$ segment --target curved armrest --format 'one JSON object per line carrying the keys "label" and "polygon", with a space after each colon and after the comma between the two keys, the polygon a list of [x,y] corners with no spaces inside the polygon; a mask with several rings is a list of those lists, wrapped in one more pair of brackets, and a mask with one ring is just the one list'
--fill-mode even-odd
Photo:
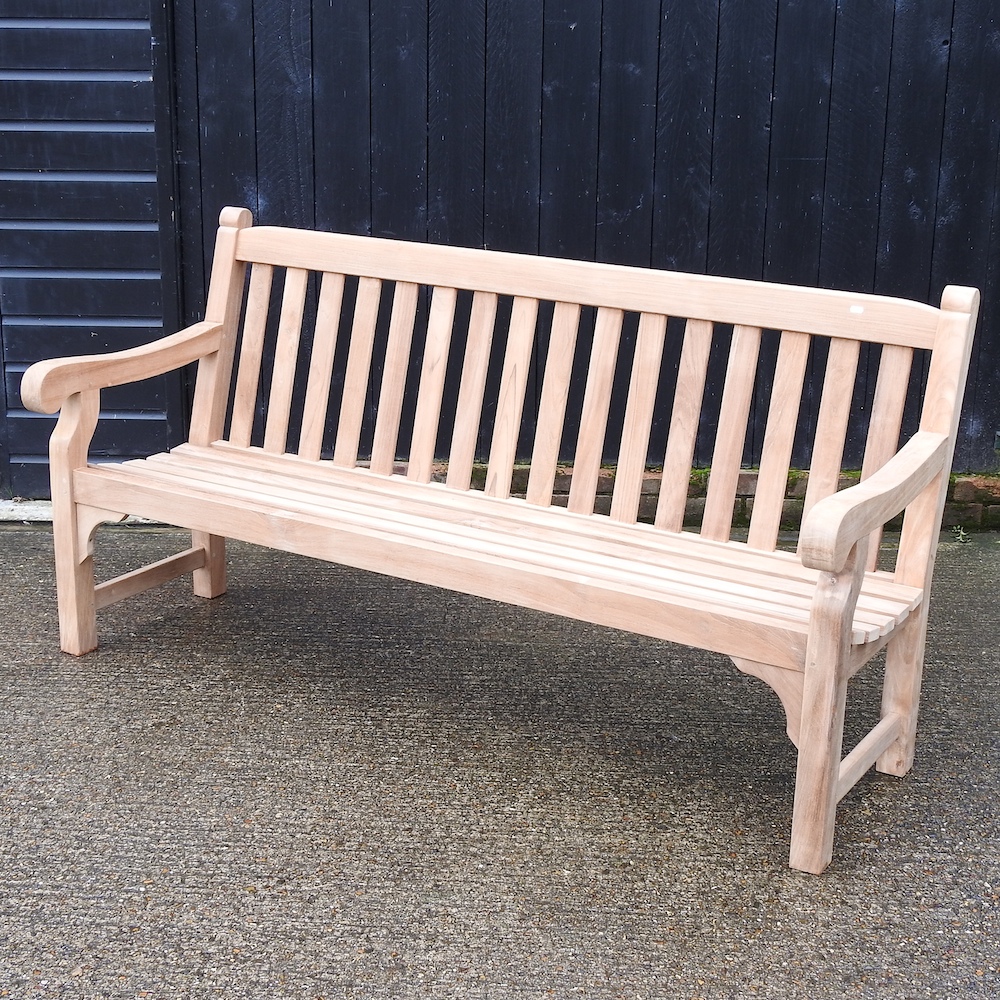
{"label": "curved armrest", "polygon": [[878,471],[857,485],[829,496],[816,503],[803,522],[800,536],[799,553],[804,566],[832,573],[839,573],[844,567],[850,551],[856,543],[899,513],[943,470],[947,455],[949,439],[945,434],[918,432]]}
{"label": "curved armrest", "polygon": [[25,372],[21,385],[22,400],[27,408],[42,413],[54,413],[60,408],[67,397],[79,392],[110,387],[153,377],[184,366],[218,350],[222,332],[221,323],[200,322],[174,334],[142,346],[113,353],[48,360],[36,363]]}

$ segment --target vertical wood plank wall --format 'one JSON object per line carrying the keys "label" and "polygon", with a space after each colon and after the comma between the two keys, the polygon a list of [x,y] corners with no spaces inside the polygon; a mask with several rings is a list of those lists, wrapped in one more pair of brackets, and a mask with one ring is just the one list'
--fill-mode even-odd
{"label": "vertical wood plank wall", "polygon": [[[1000,186],[1000,16],[991,0],[941,3],[772,0],[639,0],[627,6],[600,0],[295,0],[277,5],[260,0],[151,0],[170,9],[171,81],[158,92],[173,97],[175,130],[160,163],[161,184],[176,177],[176,225],[185,319],[200,318],[217,213],[224,204],[248,205],[259,221],[877,292],[936,302],[945,283],[977,284],[985,293],[956,462],[958,469],[994,469],[1000,398],[994,387],[1000,357]],[[56,0],[7,0],[0,11],[0,72],[10,65],[11,18],[40,17]],[[879,358],[863,351],[856,407],[871,407]],[[750,458],[756,460],[767,422],[766,390],[751,402]],[[712,423],[721,405],[721,348],[709,374],[704,413]],[[626,386],[637,328],[626,321],[616,386]],[[99,18],[147,0],[73,0]],[[538,407],[543,341],[527,381],[525,412]],[[802,419],[815,423],[818,385],[809,362]],[[7,373],[6,426],[19,420],[15,371]],[[575,370],[589,353],[594,320],[584,316]],[[860,466],[864,441],[848,440],[845,463]],[[651,444],[662,453],[667,421],[655,417]],[[13,219],[7,173],[2,174],[0,211]],[[776,345],[766,335],[761,354],[773,368]],[[17,98],[4,78],[8,120]],[[699,441],[696,460],[706,464],[712,456]],[[439,443],[451,440],[451,427],[441,427]]]}
{"label": "vertical wood plank wall", "polygon": [[[0,371],[0,495],[38,496],[48,493],[47,444],[55,419],[28,413],[20,406],[20,379],[29,363],[46,357],[126,348],[163,336],[164,319],[177,324],[161,288],[157,169],[156,96],[152,72],[150,5],[148,0],[4,0],[0,5]],[[160,378],[146,385],[108,392],[103,400],[107,415],[95,440],[95,454],[119,459],[163,448],[183,430],[180,381]]]}
{"label": "vertical wood plank wall", "polygon": [[[261,222],[283,223],[904,295],[933,303],[946,282],[977,284],[986,294],[957,464],[961,469],[995,466],[993,430],[1000,430],[1000,396],[990,388],[1000,357],[1000,298],[993,292],[1000,246],[996,167],[1000,145],[1000,34],[983,29],[998,18],[988,0],[930,5],[837,0],[814,7],[789,0],[642,0],[626,8],[603,0],[385,0],[275,4],[237,0],[223,7],[177,0],[178,112],[183,131],[202,135],[198,176],[185,177],[181,228],[189,318],[199,314],[211,220],[222,203],[248,204]],[[760,448],[767,407],[754,400],[751,449]],[[879,358],[861,358],[873,373],[860,405],[869,405]],[[851,440],[845,461],[860,464],[862,440]],[[538,382],[532,374],[526,406],[538,406]],[[654,444],[667,432],[654,423]]]}

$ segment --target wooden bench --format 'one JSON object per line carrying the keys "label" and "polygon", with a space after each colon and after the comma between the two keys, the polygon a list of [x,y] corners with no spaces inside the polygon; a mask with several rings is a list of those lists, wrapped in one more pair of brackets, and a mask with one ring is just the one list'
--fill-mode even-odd
{"label": "wooden bench", "polygon": [[[95,610],[182,574],[193,573],[195,594],[212,598],[225,592],[224,538],[234,538],[715,651],[772,686],[786,710],[788,735],[799,749],[789,863],[817,874],[831,861],[836,804],[871,766],[899,776],[911,767],[932,570],[978,304],[974,289],[948,287],[939,308],[875,296],[253,225],[247,209],[223,210],[204,321],[149,345],[113,354],[41,362],[24,375],[22,397],[32,410],[61,414],[50,444],[61,647],[79,655],[97,646]],[[144,460],[88,464],[88,447],[100,413],[100,390],[193,364],[198,366],[188,443]],[[94,587],[93,540],[97,525],[135,514],[191,529],[193,546],[172,558]],[[843,726],[848,679],[885,647],[882,719],[842,761]],[[776,548],[795,434],[808,436],[811,462],[797,553]],[[747,538],[731,539],[732,512],[753,407],[766,412],[759,476]],[[654,419],[671,409],[655,523],[636,522]],[[697,435],[709,439],[717,423],[701,532],[681,530]],[[609,406],[613,393],[627,393],[610,514],[594,513],[596,487],[608,443]],[[868,427],[861,484],[837,492],[845,437],[857,423]],[[875,568],[882,526],[905,511],[895,565]],[[574,452],[568,509],[551,504],[561,447]],[[715,419],[701,420],[707,376],[720,362],[726,369]],[[525,498],[509,495],[517,456],[531,455]],[[873,394],[857,387],[860,352],[879,368]],[[471,486],[478,452],[488,455],[484,485]],[[918,414],[915,432],[898,448],[905,412]],[[923,383],[923,402],[907,404],[908,387]],[[435,461],[447,458],[446,479],[434,482]]]}

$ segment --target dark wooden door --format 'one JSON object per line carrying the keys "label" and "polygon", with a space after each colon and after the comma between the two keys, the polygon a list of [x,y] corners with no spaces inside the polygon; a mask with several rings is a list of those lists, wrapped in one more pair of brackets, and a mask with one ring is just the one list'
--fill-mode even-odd
{"label": "dark wooden door", "polygon": [[[157,160],[149,0],[1,0],[0,5],[0,337],[3,399],[0,408],[0,489],[9,496],[44,497],[48,490],[46,448],[55,419],[24,411],[18,394],[22,374],[29,364],[45,357],[118,349],[149,341],[163,335],[164,313],[159,246]],[[159,451],[174,437],[184,416],[179,376],[104,394],[105,416],[95,441],[96,455],[116,459]]]}

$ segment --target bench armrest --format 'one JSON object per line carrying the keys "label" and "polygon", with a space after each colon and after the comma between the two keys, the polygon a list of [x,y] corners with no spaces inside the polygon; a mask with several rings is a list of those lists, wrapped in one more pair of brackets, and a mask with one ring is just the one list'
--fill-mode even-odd
{"label": "bench armrest", "polygon": [[816,503],[803,522],[800,536],[799,553],[804,566],[832,573],[839,573],[844,567],[849,554],[855,544],[898,514],[943,470],[948,454],[948,439],[947,435],[923,431],[917,433],[882,468],[857,485],[831,495]]}
{"label": "bench armrest", "polygon": [[73,394],[147,379],[182,367],[218,350],[222,334],[222,324],[211,322],[200,322],[174,334],[140,347],[105,354],[48,360],[36,363],[25,372],[21,385],[21,395],[24,405],[31,410],[43,413],[53,413],[60,409],[66,399]]}

